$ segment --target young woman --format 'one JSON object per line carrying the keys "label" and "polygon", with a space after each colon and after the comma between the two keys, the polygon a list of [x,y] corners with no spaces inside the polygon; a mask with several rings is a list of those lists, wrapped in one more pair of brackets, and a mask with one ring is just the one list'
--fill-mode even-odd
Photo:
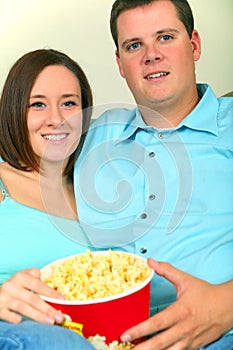
{"label": "young woman", "polygon": [[40,294],[52,297],[63,298],[59,294],[41,282],[39,268],[56,259],[87,250],[86,238],[79,224],[73,189],[73,167],[81,148],[90,122],[92,103],[92,92],[85,74],[79,65],[65,54],[54,50],[43,49],[27,53],[16,62],[10,71],[4,86],[0,103],[0,155],[3,161],[0,165],[0,317],[0,348],[47,349],[93,349],[86,340],[75,333],[53,325],[62,323],[64,316],[41,299]]}

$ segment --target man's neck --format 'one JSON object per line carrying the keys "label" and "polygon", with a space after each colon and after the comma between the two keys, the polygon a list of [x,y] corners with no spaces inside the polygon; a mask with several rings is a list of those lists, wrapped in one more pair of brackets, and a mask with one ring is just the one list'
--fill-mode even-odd
{"label": "man's neck", "polygon": [[157,103],[153,104],[150,108],[142,106],[138,106],[142,116],[146,124],[154,127],[160,129],[166,129],[173,128],[180,124],[182,120],[186,118],[188,114],[190,114],[194,108],[195,108],[199,101],[198,93],[196,92],[189,100],[184,103],[177,101],[179,102],[175,104],[167,103]]}

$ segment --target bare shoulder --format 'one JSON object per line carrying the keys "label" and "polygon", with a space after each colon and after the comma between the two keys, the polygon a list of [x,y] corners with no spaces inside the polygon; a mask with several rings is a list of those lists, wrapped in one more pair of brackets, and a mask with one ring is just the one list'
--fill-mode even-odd
{"label": "bare shoulder", "polygon": [[1,178],[3,182],[5,182],[4,180],[7,176],[7,167],[8,169],[7,164],[6,162],[0,162],[0,180]]}
{"label": "bare shoulder", "polygon": [[10,165],[6,162],[0,162],[0,177],[4,183],[4,184],[9,181],[7,180],[13,177],[17,176],[21,173],[19,171]]}
{"label": "bare shoulder", "polygon": [[4,185],[11,197],[21,202],[23,200],[25,193],[30,192],[31,183],[30,178],[31,173],[24,172],[13,167],[7,163],[5,162],[1,162],[0,165],[0,177]]}

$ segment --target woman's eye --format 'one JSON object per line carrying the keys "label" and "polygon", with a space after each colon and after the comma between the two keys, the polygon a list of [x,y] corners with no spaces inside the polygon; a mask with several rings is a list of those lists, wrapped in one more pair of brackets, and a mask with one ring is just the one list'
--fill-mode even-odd
{"label": "woman's eye", "polygon": [[62,106],[67,107],[72,107],[77,105],[78,104],[74,101],[67,101],[63,103]]}
{"label": "woman's eye", "polygon": [[29,108],[40,109],[44,108],[45,106],[46,105],[42,102],[33,102],[35,103],[31,103],[29,106]]}
{"label": "woman's eye", "polygon": [[138,42],[136,43],[134,43],[129,46],[128,45],[128,50],[135,50],[141,46],[142,45]]}

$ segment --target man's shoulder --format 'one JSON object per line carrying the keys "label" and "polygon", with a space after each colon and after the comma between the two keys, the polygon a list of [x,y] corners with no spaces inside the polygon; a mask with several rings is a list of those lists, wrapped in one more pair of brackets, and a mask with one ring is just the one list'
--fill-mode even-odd
{"label": "man's shoulder", "polygon": [[219,125],[228,125],[229,128],[231,125],[231,131],[233,127],[233,97],[221,97],[219,98],[218,99],[219,104],[218,117],[218,121]]}
{"label": "man's shoulder", "polygon": [[113,108],[105,111],[96,118],[92,120],[91,126],[90,130],[91,129],[102,126],[107,127],[115,126],[117,124],[121,124],[123,128],[126,124],[130,124],[136,113],[136,108],[131,109],[127,108],[122,108],[116,107],[118,108]]}
{"label": "man's shoulder", "polygon": [[233,97],[220,97],[219,99],[218,97],[219,106],[217,116],[218,134],[219,138],[218,136],[219,141],[224,147],[233,151],[233,140],[232,136],[233,132]]}
{"label": "man's shoulder", "polygon": [[229,112],[233,113],[233,97],[223,97],[225,96],[218,98],[220,107],[223,111],[228,112],[229,110]]}
{"label": "man's shoulder", "polygon": [[106,111],[96,119],[92,121],[91,125],[87,134],[86,144],[89,142],[94,143],[92,142],[98,143],[98,141],[108,140],[113,139],[119,139],[127,128],[132,124],[136,114],[136,109],[115,108]]}

